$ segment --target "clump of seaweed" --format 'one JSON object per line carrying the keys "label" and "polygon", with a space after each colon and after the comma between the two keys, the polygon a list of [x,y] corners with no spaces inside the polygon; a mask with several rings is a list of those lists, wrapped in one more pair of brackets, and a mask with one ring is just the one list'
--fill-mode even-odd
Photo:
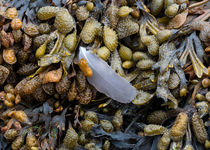
{"label": "clump of seaweed", "polygon": [[210,82],[209,77],[210,73],[209,22],[210,13],[208,0],[203,0],[198,2],[186,0],[151,0],[147,1],[139,0],[132,1],[124,0],[96,0],[92,1],[74,0],[48,0],[44,1],[38,0],[4,0],[0,5],[0,136],[0,149],[27,150],[41,149],[46,150],[57,149],[61,150],[72,149],[103,150],[118,149],[126,150],[151,149],[166,150],[209,149],[209,122]]}

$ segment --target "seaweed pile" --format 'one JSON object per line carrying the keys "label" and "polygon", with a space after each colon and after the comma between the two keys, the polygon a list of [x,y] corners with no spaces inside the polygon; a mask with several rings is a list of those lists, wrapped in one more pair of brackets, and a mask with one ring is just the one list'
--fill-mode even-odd
{"label": "seaweed pile", "polygon": [[210,108],[210,26],[210,2],[206,0],[198,1],[180,0],[75,0],[3,0],[0,4],[0,131],[0,150],[102,150],[169,150],[201,150],[210,148]]}

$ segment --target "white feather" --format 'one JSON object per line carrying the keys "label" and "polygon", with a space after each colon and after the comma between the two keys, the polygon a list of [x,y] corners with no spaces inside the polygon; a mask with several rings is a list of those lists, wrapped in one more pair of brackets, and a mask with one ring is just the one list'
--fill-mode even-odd
{"label": "white feather", "polygon": [[93,72],[93,76],[87,78],[89,83],[95,87],[99,92],[103,93],[109,97],[119,102],[124,103],[128,103],[132,101],[136,96],[137,92],[135,88],[125,79],[120,76],[114,71],[112,69],[107,63],[91,52],[86,50],[86,48],[82,47],[80,47],[79,50],[79,60],[82,58],[86,59],[90,68],[91,68]]}

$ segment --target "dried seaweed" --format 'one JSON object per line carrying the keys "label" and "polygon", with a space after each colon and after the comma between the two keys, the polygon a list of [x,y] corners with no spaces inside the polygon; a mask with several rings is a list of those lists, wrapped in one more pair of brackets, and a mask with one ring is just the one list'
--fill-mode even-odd
{"label": "dried seaweed", "polygon": [[65,4],[66,0],[23,0],[5,0],[4,3],[7,4],[7,3],[9,4],[8,7],[14,7],[18,9],[19,16],[18,16],[22,21],[23,19],[23,26],[29,22],[31,22],[37,24],[38,22],[36,15],[36,12],[42,7],[50,5],[54,4],[53,5],[61,7],[62,6]]}
{"label": "dried seaweed", "polygon": [[[147,150],[166,149],[179,149],[194,148],[195,150],[208,149],[209,133],[208,103],[210,98],[209,61],[209,21],[210,13],[208,0],[197,2],[185,0],[137,0],[133,1],[123,0],[95,0],[91,1],[75,0],[5,0],[0,3],[0,28],[1,32],[0,47],[0,73],[2,77],[0,88],[0,149],[25,149],[61,149],[94,150],[98,149],[129,150],[136,150],[143,149]],[[81,59],[81,46],[87,50],[83,54],[84,58]],[[133,91],[137,91],[134,96]]]}

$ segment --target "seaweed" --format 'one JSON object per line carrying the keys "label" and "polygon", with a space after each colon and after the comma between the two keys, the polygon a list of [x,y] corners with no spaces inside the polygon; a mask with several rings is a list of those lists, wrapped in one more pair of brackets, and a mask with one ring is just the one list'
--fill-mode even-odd
{"label": "seaweed", "polygon": [[23,19],[23,26],[29,22],[31,22],[37,24],[38,24],[38,21],[36,16],[36,12],[42,7],[50,5],[54,5],[59,7],[64,6],[64,5],[66,2],[66,0],[24,0],[26,1],[18,0],[5,0],[4,3],[6,4],[10,4],[6,7],[13,7],[17,8],[18,12],[18,16],[22,21]]}

